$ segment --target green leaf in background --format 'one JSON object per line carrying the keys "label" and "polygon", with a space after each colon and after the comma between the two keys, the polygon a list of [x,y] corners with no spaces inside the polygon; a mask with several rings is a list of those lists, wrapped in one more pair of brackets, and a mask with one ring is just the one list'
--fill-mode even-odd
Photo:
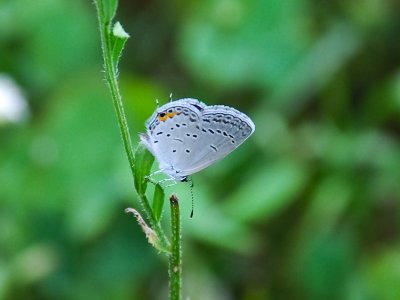
{"label": "green leaf in background", "polygon": [[160,221],[163,209],[165,195],[164,191],[160,185],[156,183],[155,187],[153,200],[153,204],[152,208],[154,216],[157,222],[159,222]]}
{"label": "green leaf in background", "polygon": [[355,250],[354,235],[350,232],[337,230],[335,233],[327,233],[312,235],[308,236],[306,243],[297,244],[293,246],[296,251],[294,253],[295,258],[291,269],[285,271],[296,279],[294,280],[301,284],[302,293],[305,295],[304,299],[324,299],[328,300],[347,299],[355,299],[353,298],[345,298],[347,291],[346,283],[350,281],[353,275],[355,268],[354,264],[355,260],[354,254]]}
{"label": "green leaf in background", "polygon": [[195,77],[218,86],[236,86],[277,84],[285,74],[293,68],[302,56],[309,45],[311,36],[307,24],[309,16],[309,10],[305,1],[265,1],[261,0],[213,1],[208,0],[194,2],[182,27],[180,39],[180,49],[184,64],[191,70]]}
{"label": "green leaf in background", "polygon": [[[222,210],[220,205],[221,199],[215,198],[216,195],[209,190],[207,186],[208,181],[200,178],[196,178],[194,189],[194,214],[193,219],[189,217],[192,209],[190,192],[188,184],[178,184],[174,187],[174,191],[180,196],[180,205],[182,216],[183,227],[190,233],[191,238],[203,243],[220,247],[228,252],[232,251],[238,253],[243,254],[250,253],[256,249],[258,244],[262,238],[246,224],[228,214]],[[165,218],[170,217],[166,213]]]}
{"label": "green leaf in background", "polygon": [[[78,73],[87,71],[87,69],[100,62],[98,48],[98,31],[94,24],[92,7],[85,1],[43,0],[39,1],[11,0],[1,0],[0,5],[0,68],[1,72],[9,73],[19,78],[19,83],[23,82],[23,87],[28,95],[29,101],[38,105],[46,101],[48,97],[41,97],[49,90],[53,90],[66,79],[73,77]],[[16,42],[16,47],[9,47]],[[41,96],[35,97],[37,92]]]}
{"label": "green leaf in background", "polygon": [[226,208],[228,212],[236,218],[244,221],[261,220],[265,221],[269,218],[274,216],[296,199],[296,197],[304,186],[307,181],[308,175],[307,171],[295,162],[283,161],[270,166],[268,169],[263,169],[254,174],[252,178],[245,182],[239,188],[227,202]]}
{"label": "green leaf in background", "polygon": [[400,278],[400,270],[398,267],[400,264],[400,247],[398,245],[391,248],[383,249],[372,258],[363,262],[362,268],[364,272],[363,273],[362,281],[370,299],[395,300],[400,299],[400,290],[399,286]]}
{"label": "green leaf in background", "polygon": [[[302,223],[298,225],[299,236],[309,237],[318,233],[324,233],[333,231],[344,215],[351,202],[352,197],[356,192],[357,181],[353,178],[345,176],[342,173],[338,174],[332,172],[325,178],[321,176],[320,182],[313,193],[310,200],[310,204],[305,211]],[[324,226],[318,226],[323,223],[324,223]]]}
{"label": "green leaf in background", "polygon": [[147,188],[147,180],[145,177],[149,175],[154,159],[153,155],[148,151],[142,143],[140,143],[137,148],[135,155],[135,176],[134,181],[135,187],[140,196],[144,196]]}

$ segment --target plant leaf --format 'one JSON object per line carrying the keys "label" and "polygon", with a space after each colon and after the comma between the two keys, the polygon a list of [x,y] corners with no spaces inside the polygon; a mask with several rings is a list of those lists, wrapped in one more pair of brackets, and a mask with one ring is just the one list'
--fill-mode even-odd
{"label": "plant leaf", "polygon": [[118,5],[118,0],[106,0],[102,1],[98,1],[98,4],[99,2],[101,6],[100,8],[103,12],[104,17],[104,21],[107,23],[111,23],[111,22],[114,17],[115,16]]}
{"label": "plant leaf", "polygon": [[160,185],[156,183],[155,187],[153,201],[153,208],[152,206],[154,216],[157,222],[159,222],[160,221],[163,209],[165,195],[164,191]]}
{"label": "plant leaf", "polygon": [[137,191],[140,196],[144,196],[147,188],[147,179],[144,177],[149,176],[152,165],[154,161],[154,157],[153,156],[142,143],[139,143],[135,153],[135,176],[134,181],[135,187]]}
{"label": "plant leaf", "polygon": [[112,53],[112,57],[114,65],[115,66],[117,66],[121,56],[122,51],[127,40],[130,36],[129,35],[123,28],[120,22],[116,22],[113,27],[111,38],[112,50],[111,48]]}

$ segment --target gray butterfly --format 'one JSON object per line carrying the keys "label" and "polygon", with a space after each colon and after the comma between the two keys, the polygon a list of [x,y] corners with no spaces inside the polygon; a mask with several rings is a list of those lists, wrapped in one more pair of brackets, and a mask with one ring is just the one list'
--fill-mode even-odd
{"label": "gray butterfly", "polygon": [[205,168],[228,155],[247,139],[255,131],[255,126],[251,119],[243,113],[231,107],[220,105],[209,106],[195,99],[187,98],[170,102],[158,108],[146,122],[147,133],[140,135],[141,141],[155,157],[159,164],[159,172],[163,172],[174,180],[185,181],[188,176]]}

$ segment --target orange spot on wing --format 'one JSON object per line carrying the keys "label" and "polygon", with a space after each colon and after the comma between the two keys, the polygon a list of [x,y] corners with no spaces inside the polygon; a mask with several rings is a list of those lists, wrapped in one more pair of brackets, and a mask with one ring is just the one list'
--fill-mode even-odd
{"label": "orange spot on wing", "polygon": [[171,119],[177,114],[174,112],[170,113],[167,113],[167,117],[171,118]]}
{"label": "orange spot on wing", "polygon": [[165,114],[161,115],[160,113],[158,116],[158,119],[163,122],[165,122],[167,120],[168,116]]}
{"label": "orange spot on wing", "polygon": [[158,119],[163,122],[165,122],[168,118],[172,118],[171,119],[177,115],[181,114],[180,113],[174,112],[169,112],[167,113],[159,113],[158,115]]}

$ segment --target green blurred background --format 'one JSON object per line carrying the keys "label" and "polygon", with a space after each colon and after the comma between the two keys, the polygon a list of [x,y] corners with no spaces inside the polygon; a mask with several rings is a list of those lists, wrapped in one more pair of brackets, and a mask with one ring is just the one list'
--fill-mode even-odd
{"label": "green blurred background", "polygon": [[[167,191],[178,193],[182,209],[184,252],[184,294],[192,299],[295,299],[400,300],[400,2],[393,0],[328,1],[308,0],[275,0],[119,1],[118,18],[130,36],[121,63],[120,82],[134,144],[138,141],[137,133],[144,130],[144,122],[154,110],[156,97],[164,104],[172,91],[174,98],[193,97],[210,104],[226,104],[237,108],[251,116],[257,127],[255,134],[241,147],[222,161],[194,176],[195,216],[190,220],[190,193],[188,184],[180,184]],[[0,299],[165,299],[168,291],[167,260],[149,245],[134,219],[122,211],[129,206],[139,208],[110,97],[104,81],[95,7],[89,0],[0,0]],[[169,208],[166,203],[164,219],[168,220]]]}

